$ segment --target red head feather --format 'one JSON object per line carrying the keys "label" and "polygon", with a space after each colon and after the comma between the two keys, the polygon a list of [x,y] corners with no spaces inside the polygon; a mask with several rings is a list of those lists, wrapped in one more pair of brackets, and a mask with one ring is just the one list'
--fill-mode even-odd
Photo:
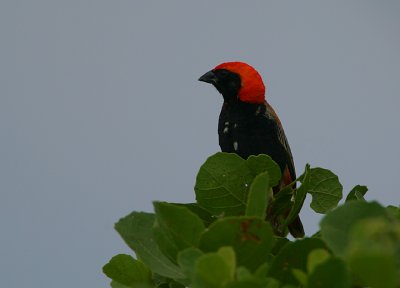
{"label": "red head feather", "polygon": [[238,96],[241,101],[251,103],[264,103],[265,99],[265,92],[266,88],[260,75],[253,67],[245,63],[241,62],[226,62],[217,66],[212,70],[224,69],[239,75],[241,79],[241,87],[238,93]]}

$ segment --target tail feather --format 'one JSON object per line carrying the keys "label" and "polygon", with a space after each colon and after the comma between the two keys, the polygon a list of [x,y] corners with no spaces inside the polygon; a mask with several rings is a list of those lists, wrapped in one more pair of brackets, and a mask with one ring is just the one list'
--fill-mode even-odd
{"label": "tail feather", "polygon": [[293,222],[288,225],[289,231],[292,236],[296,238],[300,238],[304,237],[305,234],[303,226],[301,220],[299,216],[297,216],[293,221]]}

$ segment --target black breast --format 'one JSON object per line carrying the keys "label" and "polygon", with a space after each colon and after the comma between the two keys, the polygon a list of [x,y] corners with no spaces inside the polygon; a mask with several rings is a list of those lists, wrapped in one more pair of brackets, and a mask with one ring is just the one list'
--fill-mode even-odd
{"label": "black breast", "polygon": [[219,144],[223,152],[236,153],[246,160],[250,155],[267,154],[278,164],[283,172],[287,162],[287,153],[278,139],[277,124],[275,120],[267,115],[264,104],[255,104],[238,102],[233,105],[224,104],[220,113],[218,129],[219,139]]}

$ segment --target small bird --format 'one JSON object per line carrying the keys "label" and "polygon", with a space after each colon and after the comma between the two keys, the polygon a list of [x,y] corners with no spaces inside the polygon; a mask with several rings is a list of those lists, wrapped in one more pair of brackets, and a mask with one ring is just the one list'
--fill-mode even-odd
{"label": "small bird", "polygon": [[[219,138],[219,144],[223,152],[236,153],[246,160],[250,155],[267,154],[279,165],[283,176],[279,185],[273,189],[275,193],[296,179],[294,163],[291,151],[280,120],[271,106],[265,99],[265,92],[266,88],[260,75],[252,66],[242,62],[227,62],[219,65],[199,78],[199,80],[213,85],[223,96],[223,103],[219,118],[218,130]],[[298,216],[288,227],[290,232],[294,237],[299,238],[304,236],[304,228]],[[277,227],[274,227],[275,232],[279,234],[276,230]]]}

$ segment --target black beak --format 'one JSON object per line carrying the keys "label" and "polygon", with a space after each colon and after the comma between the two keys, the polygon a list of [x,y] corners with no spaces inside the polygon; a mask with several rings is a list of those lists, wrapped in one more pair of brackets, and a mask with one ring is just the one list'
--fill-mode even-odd
{"label": "black beak", "polygon": [[198,80],[201,81],[212,84],[216,84],[217,82],[217,78],[214,72],[212,71],[210,71],[201,76]]}

